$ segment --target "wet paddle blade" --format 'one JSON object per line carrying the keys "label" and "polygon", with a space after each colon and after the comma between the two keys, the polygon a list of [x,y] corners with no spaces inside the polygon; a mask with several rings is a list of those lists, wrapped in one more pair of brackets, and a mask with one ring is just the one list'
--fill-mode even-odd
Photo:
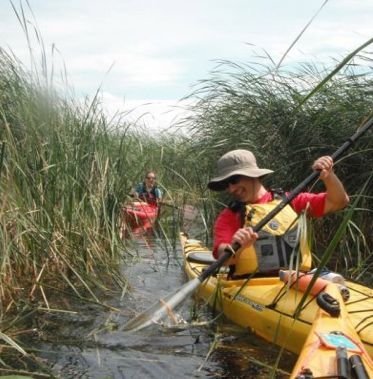
{"label": "wet paddle blade", "polygon": [[163,318],[168,315],[172,314],[172,311],[179,305],[198,288],[201,283],[199,279],[195,278],[185,284],[180,288],[163,299],[160,299],[149,308],[124,325],[121,330],[125,331],[132,332],[138,331],[144,328],[156,323]]}

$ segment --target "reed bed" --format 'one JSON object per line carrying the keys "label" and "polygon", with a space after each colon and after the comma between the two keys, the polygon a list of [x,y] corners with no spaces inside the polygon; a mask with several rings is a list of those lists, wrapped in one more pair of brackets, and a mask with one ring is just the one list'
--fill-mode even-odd
{"label": "reed bed", "polygon": [[121,312],[102,302],[109,292],[117,293],[119,298],[127,290],[128,284],[120,269],[131,256],[126,241],[120,240],[118,226],[121,219],[121,207],[129,198],[128,194],[134,183],[142,179],[146,170],[161,167],[163,163],[163,148],[161,143],[134,125],[130,125],[119,116],[115,122],[106,118],[100,106],[99,94],[92,100],[81,104],[64,94],[59,93],[40,77],[36,78],[11,54],[0,48],[0,190],[2,194],[0,206],[0,308],[1,336],[5,343],[0,348],[3,352],[2,365],[8,369],[22,365],[36,371],[48,372],[47,368],[22,349],[22,338],[29,338],[33,319],[44,313],[63,312],[73,310],[77,303],[92,303],[108,311]]}
{"label": "reed bed", "polygon": [[[108,232],[112,223],[115,201],[111,196],[113,189],[108,157],[104,156],[107,150],[105,125],[93,123],[93,110],[85,112],[81,109],[74,109],[64,101],[59,101],[51,95],[27,80],[27,76],[15,66],[8,55],[1,51],[2,68],[11,67],[8,72],[1,71],[1,138],[2,144],[1,189],[2,193],[1,216],[3,253],[2,258],[2,296],[8,304],[14,301],[13,288],[24,288],[17,296],[30,297],[29,285],[37,283],[37,292],[43,291],[43,281],[52,275],[58,282],[63,277],[65,283],[70,285],[69,276],[76,276],[84,287],[89,288],[88,284],[99,273],[93,260],[105,266],[119,253]],[[77,275],[76,265],[82,268],[82,275]]]}

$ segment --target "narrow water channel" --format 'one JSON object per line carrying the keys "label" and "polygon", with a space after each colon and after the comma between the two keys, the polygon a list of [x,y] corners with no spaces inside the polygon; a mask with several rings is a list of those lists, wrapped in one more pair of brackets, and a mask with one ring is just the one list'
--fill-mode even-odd
{"label": "narrow water channel", "polygon": [[[38,346],[38,356],[42,355],[49,367],[61,378],[121,379],[140,378],[158,379],[223,378],[287,378],[296,358],[291,354],[283,351],[276,374],[271,369],[279,355],[279,349],[271,345],[222,318],[214,321],[214,316],[204,304],[197,307],[194,298],[187,299],[177,312],[187,323],[177,327],[162,325],[156,325],[132,334],[121,332],[118,328],[136,314],[146,309],[156,300],[163,297],[182,285],[186,279],[182,270],[181,254],[178,249],[174,250],[165,247],[165,242],[152,236],[138,236],[135,242],[134,251],[138,256],[131,265],[123,270],[123,274],[128,278],[131,288],[121,299],[118,295],[108,294],[107,303],[122,310],[123,316],[95,306],[84,305],[76,316],[69,314],[57,314],[48,317],[43,326],[45,330],[53,330],[54,338],[48,337],[42,345]],[[192,313],[198,315],[198,323],[190,323]]]}

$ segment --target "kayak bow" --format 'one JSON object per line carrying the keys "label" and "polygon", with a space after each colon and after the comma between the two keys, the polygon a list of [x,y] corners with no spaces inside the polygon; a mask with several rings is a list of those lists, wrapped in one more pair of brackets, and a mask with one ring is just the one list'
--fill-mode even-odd
{"label": "kayak bow", "polygon": [[317,300],[319,307],[314,321],[308,336],[295,365],[290,379],[299,379],[325,377],[330,377],[368,379],[373,377],[373,362],[363,344],[351,321],[347,309],[336,284],[331,283],[326,286],[325,291],[319,294]]}
{"label": "kayak bow", "polygon": [[153,206],[145,202],[137,201],[126,205],[122,209],[122,217],[120,229],[121,234],[124,235],[127,228],[129,228],[134,232],[137,230],[145,231],[152,228],[155,222],[158,215],[159,209],[157,206]]}

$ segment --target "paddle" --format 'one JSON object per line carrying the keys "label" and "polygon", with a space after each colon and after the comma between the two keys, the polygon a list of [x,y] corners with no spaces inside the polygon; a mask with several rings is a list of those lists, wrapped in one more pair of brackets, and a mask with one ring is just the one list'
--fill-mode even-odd
{"label": "paddle", "polygon": [[[228,249],[224,250],[223,254],[212,264],[205,269],[198,277],[186,283],[180,288],[170,294],[165,298],[158,301],[149,308],[124,325],[121,329],[132,332],[137,331],[157,322],[166,315],[169,314],[201,285],[207,278],[215,273],[231,256],[235,252],[241,247],[236,243],[232,246],[233,250]],[[256,225],[252,228],[256,233],[260,230],[277,214],[296,197],[299,193],[319,176],[319,172],[315,171],[310,175],[287,195],[283,200]],[[349,147],[373,125],[373,118],[370,118],[364,125],[357,130],[355,134],[348,139],[332,156],[334,161],[340,157]]]}

